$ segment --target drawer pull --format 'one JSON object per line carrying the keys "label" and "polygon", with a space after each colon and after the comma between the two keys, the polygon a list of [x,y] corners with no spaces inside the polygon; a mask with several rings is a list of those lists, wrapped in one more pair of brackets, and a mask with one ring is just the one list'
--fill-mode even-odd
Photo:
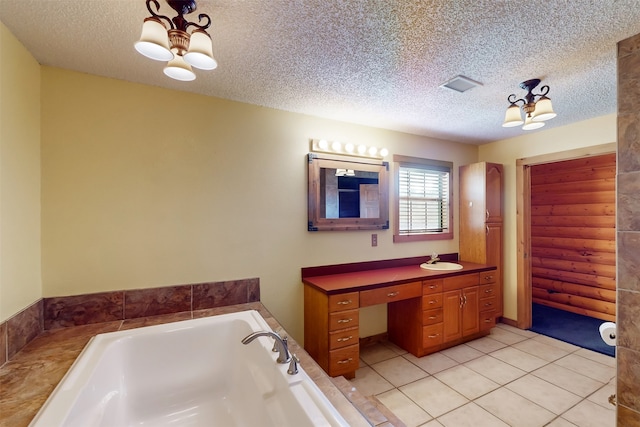
{"label": "drawer pull", "polygon": [[434,290],[432,289],[437,289],[438,287],[438,285],[431,285],[430,284],[429,289]]}
{"label": "drawer pull", "polygon": [[352,321],[353,319],[351,318],[347,318],[349,319],[339,319],[338,318],[337,323],[348,323]]}
{"label": "drawer pull", "polygon": [[490,303],[485,303],[484,306],[486,307],[490,307],[494,304]]}
{"label": "drawer pull", "polygon": [[494,291],[491,289],[486,289],[484,292],[487,294],[491,293]]}
{"label": "drawer pull", "polygon": [[439,334],[435,334],[433,335],[428,335],[429,340],[430,339],[436,338],[440,335]]}
{"label": "drawer pull", "polygon": [[394,291],[396,292],[391,292],[386,295],[389,297],[394,297],[399,295],[401,293],[398,291]]}
{"label": "drawer pull", "polygon": [[353,336],[347,336],[349,337],[342,338],[338,338],[337,341],[340,342],[344,342],[349,340],[353,338]]}
{"label": "drawer pull", "polygon": [[348,299],[350,300],[345,300],[337,302],[338,305],[347,305],[352,303],[352,300]]}
{"label": "drawer pull", "polygon": [[434,304],[438,301],[434,300],[431,300],[430,299],[429,304]]}
{"label": "drawer pull", "polygon": [[432,320],[434,320],[438,317],[434,316],[431,316],[427,319]]}
{"label": "drawer pull", "polygon": [[489,280],[493,279],[493,276],[485,276],[485,280]]}
{"label": "drawer pull", "polygon": [[484,322],[487,323],[492,323],[492,319],[485,319]]}
{"label": "drawer pull", "polygon": [[351,358],[347,358],[349,359],[345,359],[343,360],[337,361],[337,364],[347,364],[353,361],[353,359]]}

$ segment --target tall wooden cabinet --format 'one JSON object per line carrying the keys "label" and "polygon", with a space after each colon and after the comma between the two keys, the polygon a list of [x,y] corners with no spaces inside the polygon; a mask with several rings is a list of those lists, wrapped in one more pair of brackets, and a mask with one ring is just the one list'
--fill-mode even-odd
{"label": "tall wooden cabinet", "polygon": [[495,318],[503,315],[503,165],[494,163],[481,162],[459,167],[460,216],[459,253],[460,260],[497,266],[496,271],[481,277],[481,281],[494,285],[485,289],[488,293],[480,295],[481,301],[481,316],[486,322],[490,322],[491,317]]}

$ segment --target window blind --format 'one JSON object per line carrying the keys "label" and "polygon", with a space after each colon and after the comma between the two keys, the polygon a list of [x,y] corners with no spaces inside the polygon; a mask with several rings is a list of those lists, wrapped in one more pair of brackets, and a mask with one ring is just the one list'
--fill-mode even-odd
{"label": "window blind", "polygon": [[399,235],[406,235],[443,232],[449,229],[449,169],[436,166],[413,166],[399,165]]}

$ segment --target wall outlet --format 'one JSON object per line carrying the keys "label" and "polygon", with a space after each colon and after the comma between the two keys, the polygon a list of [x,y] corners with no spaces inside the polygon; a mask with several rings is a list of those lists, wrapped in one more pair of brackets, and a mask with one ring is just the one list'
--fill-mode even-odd
{"label": "wall outlet", "polygon": [[376,247],[377,245],[377,234],[372,234],[371,237],[371,245],[372,247]]}

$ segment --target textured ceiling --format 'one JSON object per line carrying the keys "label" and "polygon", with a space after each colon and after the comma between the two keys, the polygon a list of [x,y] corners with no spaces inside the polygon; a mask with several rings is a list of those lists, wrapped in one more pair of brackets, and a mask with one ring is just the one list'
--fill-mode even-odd
{"label": "textured ceiling", "polygon": [[[209,13],[213,22],[211,29],[218,69],[211,71],[196,70],[197,80],[188,83],[171,80],[162,73],[163,64],[140,56],[132,46],[140,35],[142,21],[148,14],[144,0],[0,0],[0,19],[41,64],[130,81],[219,97],[278,109],[468,143],[478,144],[523,134],[521,128],[501,128],[509,93],[521,97],[526,93],[517,86],[524,80],[539,78],[552,89],[548,92],[558,116],[542,130],[616,112],[616,42],[640,32],[640,0],[552,0],[547,1],[495,0],[200,0],[197,13]],[[483,84],[464,94],[438,87],[459,73]],[[173,10],[161,0],[160,12],[173,17]]]}

